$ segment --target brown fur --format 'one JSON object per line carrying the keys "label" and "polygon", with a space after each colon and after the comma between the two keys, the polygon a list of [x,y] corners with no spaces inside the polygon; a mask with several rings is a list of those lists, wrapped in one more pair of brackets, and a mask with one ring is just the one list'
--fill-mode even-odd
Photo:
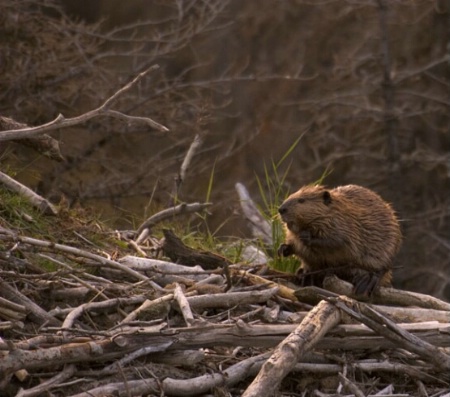
{"label": "brown fur", "polygon": [[307,186],[288,197],[279,209],[280,215],[285,224],[286,232],[285,244],[280,245],[279,253],[284,256],[295,254],[302,260],[304,273],[312,272],[320,275],[312,278],[314,284],[317,279],[321,281],[325,275],[325,269],[353,283],[355,276],[364,279],[355,285],[357,292],[370,294],[377,285],[389,285],[392,277],[392,260],[400,248],[401,240],[401,233],[398,220],[391,206],[377,194],[369,189],[354,185],[348,185],[329,190],[322,186]]}

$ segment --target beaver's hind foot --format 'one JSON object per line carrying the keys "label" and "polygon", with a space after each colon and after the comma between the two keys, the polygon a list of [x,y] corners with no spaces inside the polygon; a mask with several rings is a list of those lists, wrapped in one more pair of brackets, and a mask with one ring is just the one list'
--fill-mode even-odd
{"label": "beaver's hind foot", "polygon": [[387,271],[383,271],[381,272],[365,272],[361,273],[354,277],[353,282],[354,287],[353,290],[353,294],[356,295],[369,297],[372,296],[373,292],[379,288],[380,282]]}

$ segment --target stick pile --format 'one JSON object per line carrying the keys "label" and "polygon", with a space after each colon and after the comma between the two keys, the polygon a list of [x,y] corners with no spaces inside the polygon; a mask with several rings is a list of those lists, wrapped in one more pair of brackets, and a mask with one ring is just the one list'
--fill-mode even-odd
{"label": "stick pile", "polygon": [[[168,230],[160,248],[171,261],[134,256],[102,251],[80,237],[70,244],[39,239],[2,227],[0,231],[0,264],[0,396],[134,396],[147,395],[190,396],[210,394],[227,396],[327,395],[449,395],[450,353],[450,304],[431,297],[385,289],[376,298],[376,302],[395,300],[395,293],[403,294],[402,307],[368,304],[340,295],[315,289],[293,290],[283,274],[268,271],[264,265],[247,266],[230,263],[220,256],[186,247]],[[336,288],[346,288],[336,278],[328,281]],[[43,271],[43,262],[54,269]],[[415,307],[405,307],[409,298]],[[145,253],[148,247],[140,245],[140,251]],[[183,258],[188,265],[179,262],[176,258]]]}

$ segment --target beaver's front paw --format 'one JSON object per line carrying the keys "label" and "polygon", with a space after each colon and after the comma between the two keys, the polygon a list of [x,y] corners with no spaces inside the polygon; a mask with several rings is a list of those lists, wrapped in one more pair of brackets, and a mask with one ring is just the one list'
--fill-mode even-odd
{"label": "beaver's front paw", "polygon": [[294,250],[292,245],[288,244],[281,244],[278,249],[277,252],[278,256],[282,257],[286,257],[294,254]]}

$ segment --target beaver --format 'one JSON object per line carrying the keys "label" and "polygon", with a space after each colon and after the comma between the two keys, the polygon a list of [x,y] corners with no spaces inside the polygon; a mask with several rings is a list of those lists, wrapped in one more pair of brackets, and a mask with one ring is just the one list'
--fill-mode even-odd
{"label": "beaver", "polygon": [[402,237],[398,219],[392,207],[373,191],[357,185],[348,185],[329,189],[320,185],[302,187],[302,188],[288,197],[279,208],[279,213],[285,225],[286,236],[285,243],[280,245],[277,253],[281,256],[289,256],[293,254],[300,258],[303,264],[303,285],[321,285],[326,274],[331,273],[354,284],[354,294],[370,296],[378,286],[390,286],[392,278],[392,260],[399,250]]}

